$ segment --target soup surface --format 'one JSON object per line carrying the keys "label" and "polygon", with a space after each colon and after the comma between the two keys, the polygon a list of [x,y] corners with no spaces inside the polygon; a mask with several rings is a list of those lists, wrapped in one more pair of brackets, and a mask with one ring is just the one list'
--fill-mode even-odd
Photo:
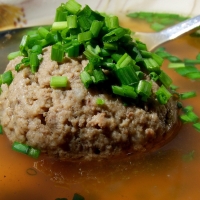
{"label": "soup surface", "polygon": [[[15,152],[11,149],[11,145],[5,135],[0,135],[0,155],[1,159],[0,166],[0,199],[13,200],[13,199],[46,200],[61,198],[73,199],[74,193],[78,193],[88,200],[103,200],[107,199],[124,200],[170,200],[194,200],[199,199],[200,193],[200,175],[199,171],[200,167],[200,135],[197,131],[193,129],[191,124],[187,124],[182,126],[180,131],[174,139],[166,145],[157,151],[139,158],[134,158],[134,156],[130,156],[121,160],[114,160],[116,161],[107,160],[100,162],[91,161],[89,162],[63,162],[53,159],[47,158],[42,154],[37,161],[25,155]],[[171,54],[183,58],[189,58],[194,59],[200,49],[200,38],[192,38],[188,34],[164,45],[163,45]],[[164,61],[163,70],[168,73],[173,80],[175,85],[180,86],[178,92],[185,92],[193,90],[197,91],[197,97],[190,99],[184,101],[184,105],[192,105],[196,114],[200,116],[199,102],[200,100],[200,81],[191,81],[178,75],[174,70],[167,68],[168,61]],[[133,30],[142,31],[150,31],[149,27],[145,24],[141,24],[141,22],[136,22],[130,19],[122,20],[121,24]],[[12,43],[6,42],[0,45],[0,50],[6,54],[6,49],[11,51]],[[5,67],[5,58],[1,58],[1,63],[2,71]],[[15,38],[19,44],[19,38]],[[4,50],[3,46],[7,47]]]}

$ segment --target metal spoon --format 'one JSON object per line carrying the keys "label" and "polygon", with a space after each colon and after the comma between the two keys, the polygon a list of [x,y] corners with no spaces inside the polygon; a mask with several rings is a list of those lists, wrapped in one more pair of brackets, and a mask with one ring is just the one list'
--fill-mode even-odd
{"label": "metal spoon", "polygon": [[174,39],[199,26],[200,26],[200,15],[197,16],[179,23],[166,29],[159,32],[152,33],[148,33],[138,32],[133,33],[133,38],[136,38],[140,40],[146,44],[149,51],[151,51],[160,45],[166,42]]}

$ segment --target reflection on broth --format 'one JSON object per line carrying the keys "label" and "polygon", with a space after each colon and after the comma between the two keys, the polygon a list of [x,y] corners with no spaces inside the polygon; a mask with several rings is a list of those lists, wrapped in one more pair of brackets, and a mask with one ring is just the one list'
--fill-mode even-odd
{"label": "reflection on broth", "polygon": [[[92,161],[88,162],[64,162],[42,156],[38,160],[34,160],[26,156],[12,151],[11,146],[5,135],[1,136],[0,143],[0,157],[2,158],[0,164],[1,169],[0,174],[0,199],[20,199],[25,197],[30,200],[34,199],[54,199],[64,197],[72,199],[74,192],[79,193],[84,196],[87,200],[121,199],[132,200],[152,200],[167,200],[198,199],[200,194],[199,187],[200,175],[199,171],[200,165],[200,148],[199,144],[200,136],[189,124],[183,126],[177,136],[169,143],[157,151],[138,158],[131,156],[121,160],[105,160],[101,162]],[[192,38],[187,35],[164,45],[170,53],[181,58],[194,58],[199,51],[200,38]],[[200,83],[197,81],[191,81],[178,75],[175,71],[167,68],[168,61],[164,62],[163,70],[167,72],[173,80],[175,85],[180,86],[179,92],[184,92],[194,90],[197,92],[197,97],[190,99],[184,101],[184,105],[193,105],[196,114],[200,116],[200,109],[198,108]],[[121,22],[122,25],[138,31],[150,30],[147,26],[135,23],[129,19]],[[182,159],[184,155],[194,151],[193,158],[186,160]],[[29,175],[26,171],[33,167],[37,170],[37,174],[33,175]]]}

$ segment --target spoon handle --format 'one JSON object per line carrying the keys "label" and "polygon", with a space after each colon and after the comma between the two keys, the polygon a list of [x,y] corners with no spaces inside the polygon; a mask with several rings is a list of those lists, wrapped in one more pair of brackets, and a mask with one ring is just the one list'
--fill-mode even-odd
{"label": "spoon handle", "polygon": [[[200,27],[200,15],[197,15],[199,16],[194,17],[179,23],[164,30],[159,33],[162,35],[163,35],[166,41],[171,40],[178,37],[179,36],[193,29],[198,27],[199,25]],[[164,40],[163,42],[165,42]]]}
{"label": "spoon handle", "polygon": [[179,23],[166,29],[159,32],[150,33],[146,33],[138,32],[133,33],[133,38],[135,38],[139,39],[147,45],[148,50],[150,50],[150,51],[154,49],[160,45],[166,42],[176,38],[191,30],[200,26],[200,15],[197,16]]}

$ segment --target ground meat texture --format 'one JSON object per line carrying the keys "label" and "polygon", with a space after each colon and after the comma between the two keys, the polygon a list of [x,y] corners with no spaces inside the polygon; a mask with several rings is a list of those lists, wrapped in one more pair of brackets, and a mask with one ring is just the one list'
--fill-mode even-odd
{"label": "ground meat texture", "polygon": [[[155,99],[151,99],[148,103],[125,105],[123,100],[119,97],[115,96],[107,91],[102,90],[98,91],[97,88],[86,89],[80,79],[80,73],[88,62],[82,58],[73,59],[65,58],[64,63],[58,63],[50,59],[51,47],[48,47],[43,50],[43,59],[37,73],[32,74],[29,68],[25,68],[17,73],[14,69],[15,65],[21,61],[21,56],[9,62],[6,70],[12,70],[15,78],[9,87],[5,84],[2,85],[2,93],[0,97],[0,119],[5,133],[11,142],[18,141],[39,149],[50,156],[57,157],[61,159],[75,159],[82,158],[86,159],[97,158],[103,158],[125,154],[134,154],[148,151],[156,148],[160,146],[169,138],[173,135],[173,130],[177,123],[177,102],[172,97],[166,105],[160,105]],[[50,86],[50,76],[67,76],[69,81],[69,86],[65,89],[52,89]],[[101,98],[105,100],[105,105],[97,105],[96,99]],[[152,90],[155,92],[158,86],[155,82]]]}

